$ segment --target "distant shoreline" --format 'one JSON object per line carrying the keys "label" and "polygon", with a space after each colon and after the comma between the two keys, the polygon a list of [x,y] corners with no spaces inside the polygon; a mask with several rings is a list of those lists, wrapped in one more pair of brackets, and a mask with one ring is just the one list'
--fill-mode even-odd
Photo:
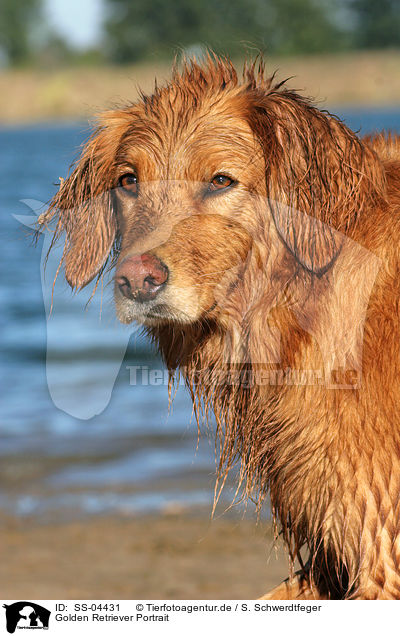
{"label": "distant shoreline", "polygon": [[[155,77],[161,85],[170,75],[171,65],[166,63],[156,65],[144,64],[122,67],[81,67],[52,70],[1,70],[0,75],[0,91],[3,97],[0,103],[0,125],[56,121],[87,121],[97,112],[137,100],[139,86],[145,92],[152,92]],[[400,50],[371,52],[354,52],[306,57],[267,58],[267,67],[271,73],[277,69],[277,78],[292,77],[287,84],[314,98],[320,107],[329,109],[333,105],[360,107],[384,107],[400,105]],[[242,62],[238,60],[237,67],[241,67]]]}

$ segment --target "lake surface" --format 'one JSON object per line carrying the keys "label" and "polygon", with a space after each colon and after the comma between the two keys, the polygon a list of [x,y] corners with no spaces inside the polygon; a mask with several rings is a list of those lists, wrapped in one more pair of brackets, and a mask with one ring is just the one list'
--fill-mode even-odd
{"label": "lake surface", "polygon": [[[40,278],[45,240],[41,236],[35,248],[25,225],[33,215],[32,208],[40,213],[55,192],[59,177],[65,176],[79,146],[88,137],[88,129],[81,124],[49,125],[0,129],[0,225],[1,239],[0,262],[0,297],[2,304],[0,315],[0,376],[2,400],[0,420],[0,508],[3,512],[43,518],[112,512],[129,515],[152,511],[171,511],[187,507],[212,506],[215,475],[214,443],[212,438],[202,434],[199,441],[190,401],[182,387],[177,390],[172,409],[168,414],[168,394],[161,363],[148,343],[135,328],[119,325],[114,316],[110,284],[84,309],[90,293],[76,296],[59,280],[55,291],[52,313],[49,317],[52,274],[57,264],[50,260],[45,281]],[[400,109],[336,111],[352,129],[367,133],[386,128],[400,132]],[[235,487],[228,485],[224,502],[231,501]],[[147,371],[160,370],[149,385]]]}

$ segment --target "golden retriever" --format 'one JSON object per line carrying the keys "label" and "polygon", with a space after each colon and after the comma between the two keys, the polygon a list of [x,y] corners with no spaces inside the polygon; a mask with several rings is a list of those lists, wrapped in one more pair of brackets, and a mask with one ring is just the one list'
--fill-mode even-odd
{"label": "golden retriever", "polygon": [[309,100],[266,75],[261,61],[246,65],[240,79],[230,61],[211,56],[202,64],[188,62],[181,72],[175,71],[170,82],[132,105],[100,115],[98,125],[67,180],[61,186],[40,224],[57,219],[55,238],[66,232],[63,266],[71,287],[80,288],[102,273],[107,263],[115,266],[115,305],[121,322],[139,321],[156,343],[172,375],[179,370],[191,392],[197,411],[215,411],[220,449],[220,475],[238,461],[244,494],[262,498],[269,491],[272,510],[292,559],[299,559],[301,569],[264,598],[400,599],[400,427],[399,423],[400,381],[399,321],[400,317],[400,139],[392,135],[361,139],[337,118],[316,108]]}

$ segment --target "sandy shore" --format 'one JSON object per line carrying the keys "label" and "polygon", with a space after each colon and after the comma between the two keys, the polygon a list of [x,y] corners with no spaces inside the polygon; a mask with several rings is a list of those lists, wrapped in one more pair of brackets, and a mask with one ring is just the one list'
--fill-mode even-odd
{"label": "sandy shore", "polygon": [[[0,70],[0,93],[5,96],[0,103],[0,123],[11,124],[59,119],[89,119],[95,112],[137,99],[139,86],[146,92],[152,92],[155,76],[161,84],[170,75],[171,65],[166,63],[155,65],[144,64],[122,67],[83,67],[54,69]],[[353,105],[375,106],[396,105],[400,104],[400,50],[371,52],[355,52],[335,55],[301,56],[280,58],[266,57],[268,72],[278,70],[280,80],[291,76],[290,85],[317,99],[322,107]],[[237,60],[237,67],[241,68],[242,60]]]}
{"label": "sandy shore", "polygon": [[192,515],[170,515],[129,519],[107,518],[83,520],[60,524],[42,525],[36,522],[11,518],[2,521],[0,529],[1,556],[0,599],[242,599],[259,597],[287,576],[287,561],[282,547],[274,548],[270,524],[228,516],[211,521],[207,514]]}

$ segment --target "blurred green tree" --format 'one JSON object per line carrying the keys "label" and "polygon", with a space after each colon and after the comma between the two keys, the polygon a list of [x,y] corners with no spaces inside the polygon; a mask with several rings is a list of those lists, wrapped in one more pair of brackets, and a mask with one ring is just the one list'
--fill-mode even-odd
{"label": "blurred green tree", "polygon": [[354,13],[355,20],[354,29],[354,46],[357,48],[366,48],[377,49],[400,46],[400,0],[350,0],[350,7]]}
{"label": "blurred green tree", "polygon": [[173,4],[160,0],[106,0],[107,16],[105,22],[105,37],[106,53],[111,60],[118,63],[125,63],[151,57],[156,51],[158,56],[171,57],[178,46],[190,52],[204,44],[217,52],[232,55],[241,54],[247,49],[255,48],[271,53],[311,53],[319,51],[337,50],[341,45],[341,32],[331,15],[329,3],[317,0],[217,0],[175,0]]}
{"label": "blurred green tree", "polygon": [[272,30],[269,36],[270,47],[275,54],[311,54],[319,52],[336,51],[345,47],[345,41],[341,30],[335,19],[336,2],[330,2],[307,0],[264,0],[263,4],[269,5],[272,15]]}
{"label": "blurred green tree", "polygon": [[0,0],[0,51],[6,62],[11,65],[17,65],[25,63],[31,59],[33,45],[31,37],[35,27],[40,22],[41,14],[41,0]]}

